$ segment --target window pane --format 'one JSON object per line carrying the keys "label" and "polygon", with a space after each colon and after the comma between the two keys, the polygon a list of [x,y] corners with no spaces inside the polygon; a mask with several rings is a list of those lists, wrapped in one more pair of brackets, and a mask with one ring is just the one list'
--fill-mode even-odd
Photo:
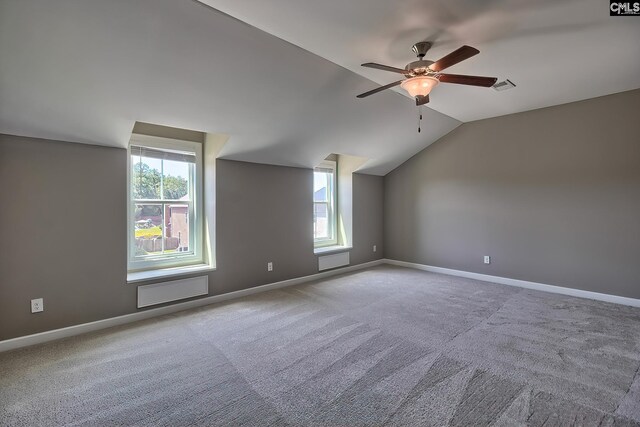
{"label": "window pane", "polygon": [[329,182],[331,174],[324,172],[314,172],[314,202],[325,202],[329,200]]}
{"label": "window pane", "polygon": [[194,164],[180,161],[168,160],[163,160],[163,190],[165,199],[174,200],[189,200],[190,176],[190,171]]}
{"label": "window pane", "polygon": [[189,212],[189,205],[185,204],[178,204],[173,203],[169,204],[165,204],[164,216],[165,220],[165,253],[177,253],[190,252],[190,235]]}
{"label": "window pane", "polygon": [[160,159],[132,155],[132,196],[136,199],[160,199],[161,174],[160,172],[162,165]]}
{"label": "window pane", "polygon": [[163,222],[162,205],[158,204],[136,204],[134,217],[135,249],[136,256],[155,255],[162,253],[162,226]]}
{"label": "window pane", "polygon": [[194,264],[202,261],[201,214],[195,211],[196,206],[201,209],[200,197],[201,188],[195,180],[201,176],[199,168],[202,167],[201,145],[188,142],[155,141],[149,137],[149,144],[141,145],[131,144],[130,149],[131,156],[130,185],[130,196],[129,271],[140,271]]}
{"label": "window pane", "polygon": [[324,203],[314,203],[314,239],[327,239],[331,237],[330,233],[329,222],[329,213],[328,204]]}
{"label": "window pane", "polygon": [[333,209],[334,200],[335,195],[334,190],[334,174],[332,169],[326,168],[314,169],[314,192],[313,196],[314,200],[314,216],[313,220],[314,232],[314,239],[317,241],[325,241],[329,242],[333,240],[335,231],[334,228],[335,219]]}

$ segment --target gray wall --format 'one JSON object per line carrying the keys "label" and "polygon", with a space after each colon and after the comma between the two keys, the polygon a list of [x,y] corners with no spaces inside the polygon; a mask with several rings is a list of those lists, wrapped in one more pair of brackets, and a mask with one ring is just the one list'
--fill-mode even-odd
{"label": "gray wall", "polygon": [[[384,251],[383,221],[384,201],[384,178],[380,176],[365,175],[354,173],[353,178],[353,237],[354,245],[349,257],[352,264],[358,264],[381,258]],[[377,252],[373,253],[373,245],[377,246]]]}
{"label": "gray wall", "polygon": [[[640,299],[640,128],[637,123],[640,112],[640,89],[604,97],[464,124],[415,156],[385,177],[385,257],[393,259],[631,297]],[[482,255],[492,256],[492,265],[483,265]]]}
{"label": "gray wall", "polygon": [[[0,252],[0,340],[135,312],[136,308],[136,284],[126,284],[126,151],[121,149],[0,135]],[[317,273],[317,258],[313,255],[312,227],[312,170],[219,160],[217,164],[217,270],[209,275],[210,294],[214,295],[291,278]],[[382,208],[383,186],[381,177],[358,175],[354,178],[354,221],[356,225],[352,264],[381,258],[382,252],[372,253],[371,244],[382,248]],[[45,312],[30,314],[30,298],[44,297]],[[266,272],[267,261],[274,261],[274,272]]]}

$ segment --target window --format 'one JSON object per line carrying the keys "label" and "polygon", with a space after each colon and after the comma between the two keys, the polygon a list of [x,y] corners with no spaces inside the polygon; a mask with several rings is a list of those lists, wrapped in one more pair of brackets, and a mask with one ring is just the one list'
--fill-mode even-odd
{"label": "window", "polygon": [[198,143],[134,135],[130,144],[129,227],[129,271],[135,271],[191,265],[203,262],[202,229],[202,146]]}
{"label": "window", "polygon": [[314,169],[314,181],[313,194],[314,208],[313,219],[314,241],[316,247],[328,246],[337,244],[336,197],[336,163],[332,161],[326,161]]}

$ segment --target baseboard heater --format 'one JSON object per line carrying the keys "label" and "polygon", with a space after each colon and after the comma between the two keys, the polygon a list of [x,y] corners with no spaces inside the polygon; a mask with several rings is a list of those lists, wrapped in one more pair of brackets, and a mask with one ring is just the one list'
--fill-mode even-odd
{"label": "baseboard heater", "polygon": [[327,270],[348,265],[350,264],[349,251],[327,255],[321,256],[318,257],[318,267],[319,271]]}
{"label": "baseboard heater", "polygon": [[138,294],[138,300],[137,307],[140,308],[169,302],[208,294],[208,276],[201,276],[192,278],[177,280],[142,286],[138,286],[137,290]]}

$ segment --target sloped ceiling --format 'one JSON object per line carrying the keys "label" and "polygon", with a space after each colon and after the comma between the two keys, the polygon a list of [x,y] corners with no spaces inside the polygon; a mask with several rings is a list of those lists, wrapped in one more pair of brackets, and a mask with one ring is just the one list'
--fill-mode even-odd
{"label": "sloped ceiling", "polygon": [[[230,135],[221,158],[311,168],[331,152],[369,158],[361,172],[383,175],[465,121],[517,112],[640,87],[640,21],[634,17],[609,18],[607,5],[595,0],[557,1],[393,0],[308,1],[290,0],[203,0],[206,4],[192,0],[0,0],[0,132],[76,142],[126,147],[134,122],[139,121]],[[434,59],[466,43],[480,48],[481,54],[452,68],[450,72],[492,75],[513,80],[519,87],[507,92],[444,84],[434,91],[432,104],[424,110],[423,133],[417,134],[417,110],[410,99],[390,90],[360,101],[354,95],[393,80],[395,76],[359,67],[360,62],[375,61],[401,66],[413,59],[409,46],[422,38],[437,41],[429,56]]]}
{"label": "sloped ceiling", "polygon": [[348,154],[370,159],[360,171],[373,174],[386,174],[411,156],[459,125],[459,121],[432,110],[425,111],[422,134],[417,134],[417,109],[404,97],[394,92],[382,93],[376,102],[362,103],[354,97],[371,86],[372,82],[331,62],[195,1],[155,0],[118,1],[88,0],[22,0],[0,2],[0,133],[11,134],[121,147],[126,147],[135,121],[231,135],[221,154],[222,158],[290,166],[313,167],[330,153]]}
{"label": "sloped ceiling", "polygon": [[[450,73],[484,75],[513,80],[518,88],[503,92],[458,85],[442,84],[433,91],[429,107],[464,122],[550,106],[640,88],[640,17],[609,17],[609,3],[604,0],[340,0],[305,1],[295,0],[200,0],[207,4],[336,63],[380,84],[386,84],[399,79],[397,74],[360,67],[363,62],[377,62],[402,68],[408,63],[416,59],[410,48],[416,41],[434,41],[434,46],[426,57],[434,61],[466,43],[477,48],[480,54],[446,70]],[[365,102],[383,102],[372,97]]]}

